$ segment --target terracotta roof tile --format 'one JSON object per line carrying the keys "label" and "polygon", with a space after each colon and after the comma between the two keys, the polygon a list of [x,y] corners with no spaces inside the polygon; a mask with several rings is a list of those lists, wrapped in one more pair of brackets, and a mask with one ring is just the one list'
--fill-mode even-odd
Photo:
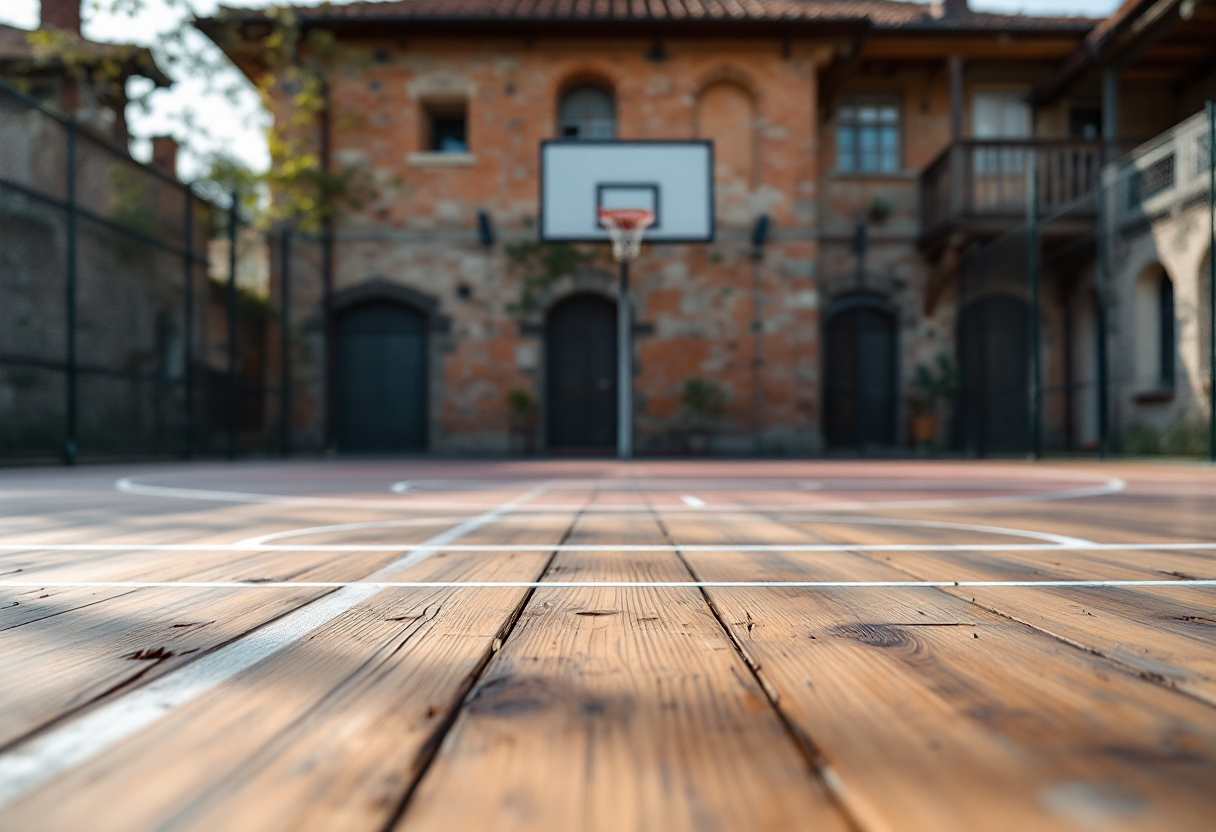
{"label": "terracotta roof tile", "polygon": [[[303,18],[338,20],[496,21],[504,19],[539,22],[616,22],[737,21],[759,22],[808,21],[868,21],[879,29],[917,28],[947,30],[1033,29],[1089,32],[1096,23],[1091,18],[1045,17],[974,12],[936,17],[930,5],[894,0],[384,0],[380,2],[363,1],[345,5],[295,6],[296,13]],[[220,14],[228,18],[251,19],[263,16],[261,10],[222,7]]]}

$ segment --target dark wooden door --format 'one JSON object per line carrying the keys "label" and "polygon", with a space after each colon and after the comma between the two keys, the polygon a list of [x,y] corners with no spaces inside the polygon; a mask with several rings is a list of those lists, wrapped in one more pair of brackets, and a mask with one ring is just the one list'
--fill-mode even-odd
{"label": "dark wooden door", "polygon": [[1021,299],[1004,295],[989,295],[967,305],[960,320],[959,357],[962,385],[960,421],[964,448],[976,453],[1025,453],[1030,447],[1029,392],[1029,305]]}
{"label": "dark wooden door", "polygon": [[830,317],[825,331],[825,439],[830,446],[841,448],[882,448],[894,445],[896,412],[896,332],[894,316],[876,299],[860,298],[845,300]]}
{"label": "dark wooden door", "polygon": [[610,301],[594,295],[578,295],[560,303],[550,312],[546,326],[547,384],[546,409],[548,446],[556,450],[596,452],[615,448],[617,424],[617,359],[616,306]]}
{"label": "dark wooden door", "polygon": [[340,450],[362,452],[423,450],[426,446],[427,383],[426,362],[426,320],[423,314],[400,304],[385,302],[361,305],[341,313],[336,322],[336,379],[335,424],[337,445]]}

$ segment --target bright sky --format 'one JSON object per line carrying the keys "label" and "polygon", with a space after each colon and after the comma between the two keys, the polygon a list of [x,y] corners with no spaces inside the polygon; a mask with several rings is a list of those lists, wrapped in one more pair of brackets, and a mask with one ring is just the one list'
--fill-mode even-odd
{"label": "bright sky", "polygon": [[[208,83],[204,79],[186,77],[185,72],[167,69],[176,82],[172,89],[154,92],[149,113],[132,107],[127,115],[134,135],[145,137],[170,133],[184,140],[188,131],[196,136],[188,143],[201,155],[183,154],[180,174],[189,180],[200,172],[202,156],[215,151],[229,152],[258,170],[269,164],[264,132],[269,122],[252,89],[246,82],[234,101],[208,87],[240,85],[241,75],[233,68]],[[175,27],[187,2],[200,17],[214,13],[218,0],[145,0],[146,8],[135,17],[100,11],[92,0],[85,0],[84,35],[93,40],[157,46],[158,38]],[[974,10],[1014,13],[1105,16],[1120,4],[1120,0],[970,0]],[[0,22],[25,28],[36,28],[39,17],[39,0],[1,0]],[[183,125],[183,114],[192,112],[206,125],[206,136]],[[265,7],[276,0],[222,0],[223,5]],[[133,149],[137,157],[146,159],[150,151],[146,141],[137,141]],[[199,49],[217,50],[196,31],[192,36]],[[110,7],[113,0],[102,0],[101,5]],[[330,0],[342,5],[353,0]]]}

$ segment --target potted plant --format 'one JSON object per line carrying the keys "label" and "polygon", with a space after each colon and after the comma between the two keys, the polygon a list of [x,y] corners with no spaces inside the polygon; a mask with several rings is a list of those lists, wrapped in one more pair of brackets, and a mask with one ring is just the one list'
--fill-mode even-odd
{"label": "potted plant", "polygon": [[895,212],[895,206],[893,202],[887,198],[882,196],[875,196],[870,205],[868,211],[870,220],[876,224],[882,224]]}
{"label": "potted plant", "polygon": [[537,402],[533,393],[520,389],[511,389],[506,396],[510,415],[509,439],[510,451],[514,454],[528,454],[534,450],[534,438],[538,412]]}
{"label": "potted plant", "polygon": [[715,420],[722,414],[726,400],[726,394],[719,385],[712,381],[694,377],[686,380],[682,396],[682,402],[688,426],[686,436],[688,451],[694,454],[703,454],[708,452],[711,429]]}
{"label": "potted plant", "polygon": [[939,354],[933,366],[922,364],[917,367],[912,383],[913,392],[908,399],[911,420],[910,431],[914,446],[924,448],[931,447],[938,433],[939,415],[942,405],[954,399],[957,388],[957,378],[954,366],[947,355]]}

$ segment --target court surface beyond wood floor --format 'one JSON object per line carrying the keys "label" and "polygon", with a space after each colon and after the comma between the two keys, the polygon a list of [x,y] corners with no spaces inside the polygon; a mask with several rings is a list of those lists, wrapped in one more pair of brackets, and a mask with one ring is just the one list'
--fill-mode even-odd
{"label": "court surface beyond wood floor", "polygon": [[521,830],[1212,830],[1216,821],[1216,469],[1194,465],[879,462],[565,461],[446,462],[397,460],[0,470],[0,830],[342,831]]}

